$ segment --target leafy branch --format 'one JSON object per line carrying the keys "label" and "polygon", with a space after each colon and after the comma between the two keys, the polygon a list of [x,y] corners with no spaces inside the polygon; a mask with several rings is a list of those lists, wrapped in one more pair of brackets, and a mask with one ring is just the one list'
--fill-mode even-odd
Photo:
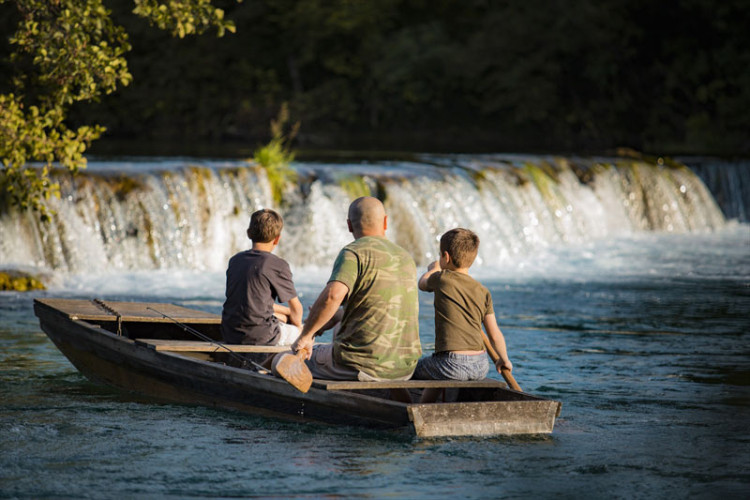
{"label": "leafy branch", "polygon": [[[9,60],[19,67],[33,68],[12,77],[10,82],[13,92],[0,95],[0,156],[2,160],[0,183],[13,205],[38,211],[43,220],[48,219],[51,213],[45,202],[52,196],[59,197],[59,186],[48,177],[55,162],[73,173],[87,165],[84,154],[92,142],[100,137],[106,129],[97,125],[83,126],[73,130],[64,123],[71,105],[81,101],[96,101],[133,81],[124,55],[131,49],[125,29],[114,24],[101,0],[0,0],[0,4],[14,3],[21,17],[15,32],[8,38],[14,49]],[[179,37],[201,33],[214,26],[221,37],[226,31],[235,32],[234,24],[224,18],[223,10],[213,7],[210,0],[134,0],[136,14]],[[32,161],[41,163],[41,168],[30,168]]]}

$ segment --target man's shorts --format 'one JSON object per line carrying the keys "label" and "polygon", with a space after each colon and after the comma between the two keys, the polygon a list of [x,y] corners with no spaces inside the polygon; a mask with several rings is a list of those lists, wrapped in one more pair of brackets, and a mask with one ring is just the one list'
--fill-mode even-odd
{"label": "man's shorts", "polygon": [[486,353],[476,355],[456,354],[452,352],[440,352],[428,357],[424,357],[420,359],[414,372],[413,379],[428,380],[456,380],[463,381],[484,379],[489,371],[489,364]]}
{"label": "man's shorts", "polygon": [[357,380],[360,372],[351,368],[337,365],[333,357],[333,344],[317,344],[313,346],[313,352],[311,358],[306,363],[312,374],[313,378],[329,380]]}
{"label": "man's shorts", "polygon": [[333,344],[317,344],[313,346],[313,353],[310,360],[306,360],[307,365],[311,372],[314,378],[329,380],[356,380],[364,382],[369,382],[389,380],[407,380],[411,378],[411,375],[390,379],[385,379],[372,376],[362,371],[337,364],[333,355]]}

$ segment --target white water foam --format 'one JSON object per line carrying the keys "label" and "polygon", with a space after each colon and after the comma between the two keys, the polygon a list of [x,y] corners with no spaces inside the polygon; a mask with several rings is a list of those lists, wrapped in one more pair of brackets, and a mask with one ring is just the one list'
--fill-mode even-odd
{"label": "white water foam", "polygon": [[[516,283],[543,281],[577,283],[591,282],[628,283],[647,278],[651,280],[682,278],[694,280],[736,279],[745,280],[750,276],[750,225],[732,224],[726,228],[711,234],[641,234],[634,237],[618,238],[556,248],[531,256],[518,256],[499,265],[472,266],[470,274],[481,281]],[[224,298],[225,275],[223,270],[204,271],[172,269],[143,271],[114,271],[58,275],[50,287],[50,292],[59,295],[122,297],[136,296],[141,297],[202,300],[220,308]],[[300,297],[309,305],[326,284],[333,262],[332,258],[328,264],[317,266],[299,266],[291,263],[295,284]],[[426,271],[426,266],[418,266],[418,275]]]}
{"label": "white water foam", "polygon": [[[277,208],[286,218],[278,254],[296,266],[327,268],[341,247],[351,240],[345,224],[347,206],[355,194],[349,193],[341,178],[354,178],[376,190],[384,200],[389,217],[388,236],[410,252],[420,267],[437,258],[439,235],[455,226],[476,230],[482,241],[476,267],[490,269],[535,268],[572,248],[596,247],[601,241],[639,237],[651,233],[700,234],[720,230],[727,222],[702,182],[688,168],[670,168],[639,162],[535,158],[453,157],[429,163],[327,165],[297,164],[296,168],[305,174],[299,186],[288,185],[283,206]],[[222,273],[230,256],[250,246],[245,233],[250,213],[258,208],[275,206],[266,172],[245,162],[184,162],[172,160],[144,162],[142,170],[92,166],[92,172],[74,178],[60,177],[63,198],[49,203],[56,213],[51,224],[40,223],[35,214],[12,211],[0,215],[0,267],[33,269],[72,276],[169,270]]]}

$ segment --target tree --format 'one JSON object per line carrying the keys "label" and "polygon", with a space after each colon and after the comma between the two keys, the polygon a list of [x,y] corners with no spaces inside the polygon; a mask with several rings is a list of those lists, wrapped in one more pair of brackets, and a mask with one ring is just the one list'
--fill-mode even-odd
{"label": "tree", "polygon": [[[80,101],[95,101],[123,86],[128,85],[132,79],[124,56],[131,49],[125,29],[114,24],[101,0],[0,0],[0,4],[15,4],[19,20],[15,33],[9,39],[13,49],[9,60],[18,70],[7,83],[11,91],[0,95],[0,157],[3,163],[0,184],[15,205],[38,210],[44,220],[50,216],[43,200],[59,195],[59,187],[50,180],[49,173],[55,163],[73,172],[86,166],[84,153],[91,143],[102,135],[104,128],[96,125],[84,125],[71,130],[65,120],[71,106]],[[218,36],[235,31],[234,24],[224,18],[224,11],[213,6],[210,0],[134,0],[134,13],[149,20],[151,24],[181,38],[216,28]],[[29,162],[41,162],[41,169],[31,168]]]}

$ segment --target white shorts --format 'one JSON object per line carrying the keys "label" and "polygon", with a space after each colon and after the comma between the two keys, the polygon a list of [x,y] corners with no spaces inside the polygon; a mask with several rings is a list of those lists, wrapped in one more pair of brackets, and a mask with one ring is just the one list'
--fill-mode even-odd
{"label": "white shorts", "polygon": [[275,345],[283,346],[290,345],[294,343],[298,337],[300,333],[300,329],[294,325],[285,323],[280,323],[280,331],[279,340]]}

